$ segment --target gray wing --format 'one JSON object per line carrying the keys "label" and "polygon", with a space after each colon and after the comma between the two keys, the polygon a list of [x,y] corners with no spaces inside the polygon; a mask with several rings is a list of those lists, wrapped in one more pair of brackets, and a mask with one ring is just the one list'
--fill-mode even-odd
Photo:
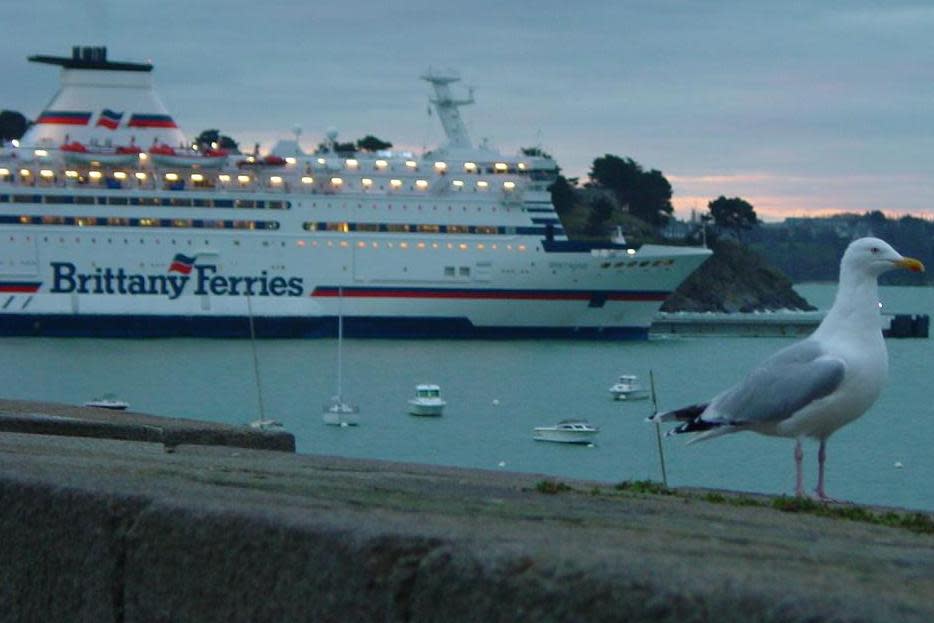
{"label": "gray wing", "polygon": [[738,425],[777,422],[788,418],[803,407],[835,391],[843,380],[846,366],[842,360],[828,354],[814,339],[807,339],[780,350],[757,367],[741,382],[716,396],[700,419],[705,421]]}

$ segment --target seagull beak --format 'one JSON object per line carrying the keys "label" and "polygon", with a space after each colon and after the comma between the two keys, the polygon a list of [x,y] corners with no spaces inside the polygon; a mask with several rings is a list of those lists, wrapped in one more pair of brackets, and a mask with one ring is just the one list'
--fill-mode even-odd
{"label": "seagull beak", "polygon": [[905,257],[895,262],[895,266],[906,269],[912,272],[924,272],[925,270],[923,263],[916,259],[908,257]]}

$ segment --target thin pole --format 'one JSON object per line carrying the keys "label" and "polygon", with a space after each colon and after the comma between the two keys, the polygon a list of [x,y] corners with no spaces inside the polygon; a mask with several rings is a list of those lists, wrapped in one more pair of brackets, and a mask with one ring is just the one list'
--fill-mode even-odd
{"label": "thin pole", "polygon": [[248,309],[251,348],[252,352],[253,364],[259,411],[261,421],[265,421],[264,403],[263,398],[260,379],[260,375],[255,335],[254,321],[251,302],[251,297],[248,291],[246,297]]}
{"label": "thin pole", "polygon": [[[653,417],[655,423],[657,444],[663,484],[666,489],[668,488],[666,469],[662,440],[661,441],[660,423]],[[649,371],[650,377],[651,392],[654,412],[653,416],[658,414],[657,399],[654,380],[654,374],[652,370]]]}
{"label": "thin pole", "polygon": [[338,317],[338,332],[337,383],[337,397],[339,401],[342,401],[342,345],[343,331],[342,308],[342,287],[339,286]]}

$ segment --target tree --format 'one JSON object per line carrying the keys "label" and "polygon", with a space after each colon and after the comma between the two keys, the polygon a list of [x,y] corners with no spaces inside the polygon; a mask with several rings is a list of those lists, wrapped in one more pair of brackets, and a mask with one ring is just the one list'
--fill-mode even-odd
{"label": "tree", "polygon": [[636,162],[630,158],[625,159],[607,153],[604,157],[595,159],[589,176],[594,182],[613,191],[621,205],[627,205],[631,214],[654,226],[664,226],[674,213],[671,203],[672,191],[670,184],[660,171],[654,169],[647,172]]}
{"label": "tree", "polygon": [[363,138],[356,141],[356,146],[358,150],[369,152],[375,152],[389,149],[392,147],[392,143],[384,141],[372,135],[368,135]]}
{"label": "tree", "polygon": [[566,214],[571,212],[575,204],[576,199],[573,185],[563,176],[559,175],[554,183],[550,185],[548,189],[551,193],[552,203],[555,209],[558,214]]}
{"label": "tree", "polygon": [[752,205],[739,197],[727,198],[722,195],[715,200],[708,203],[708,208],[715,223],[718,227],[732,230],[739,240],[741,230],[747,230],[758,224],[758,220]]}
{"label": "tree", "polygon": [[201,132],[195,140],[200,149],[206,150],[213,148],[225,149],[230,151],[239,152],[239,144],[230,137],[225,135],[221,135],[219,129],[209,129]]}
{"label": "tree", "polygon": [[7,110],[3,110],[0,114],[0,142],[8,140],[20,139],[30,125],[25,116],[18,112]]}
{"label": "tree", "polygon": [[599,237],[607,236],[608,228],[608,222],[612,215],[614,210],[613,202],[607,197],[603,196],[595,199],[591,205],[585,230],[588,235]]}

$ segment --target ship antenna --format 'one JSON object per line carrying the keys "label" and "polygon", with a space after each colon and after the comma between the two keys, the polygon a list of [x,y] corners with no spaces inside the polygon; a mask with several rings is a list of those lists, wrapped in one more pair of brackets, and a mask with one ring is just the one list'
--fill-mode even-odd
{"label": "ship antenna", "polygon": [[442,125],[448,140],[447,147],[471,149],[472,145],[467,130],[459,111],[459,107],[474,103],[473,94],[473,88],[468,88],[468,97],[464,99],[456,99],[451,92],[450,85],[461,79],[454,71],[437,71],[430,68],[420,78],[430,83],[434,90],[434,97],[429,97],[429,103],[433,105]]}

